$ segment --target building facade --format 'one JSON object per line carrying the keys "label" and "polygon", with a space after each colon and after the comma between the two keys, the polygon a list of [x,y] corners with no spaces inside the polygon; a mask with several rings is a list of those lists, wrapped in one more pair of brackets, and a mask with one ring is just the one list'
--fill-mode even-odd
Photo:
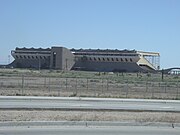
{"label": "building facade", "polygon": [[17,49],[11,51],[11,53],[15,60],[9,65],[13,66],[15,68],[24,68],[47,69],[70,70],[96,71],[101,72],[131,72],[152,71],[159,70],[160,66],[160,60],[159,62],[160,57],[159,53],[149,52],[145,52],[133,50],[119,50],[115,49],[115,50],[108,49],[104,50],[100,49],[68,49],[64,47],[52,47],[44,49],[40,48],[37,49],[33,48],[15,48]]}

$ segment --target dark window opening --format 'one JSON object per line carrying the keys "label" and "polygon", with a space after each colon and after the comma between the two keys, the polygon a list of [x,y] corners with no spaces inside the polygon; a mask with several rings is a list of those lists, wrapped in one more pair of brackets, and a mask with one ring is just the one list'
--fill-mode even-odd
{"label": "dark window opening", "polygon": [[113,61],[114,61],[113,57],[112,60]]}
{"label": "dark window opening", "polygon": [[99,61],[102,61],[100,60],[102,59],[98,58]]}
{"label": "dark window opening", "polygon": [[125,61],[128,62],[128,60],[129,59],[125,58]]}
{"label": "dark window opening", "polygon": [[119,61],[117,57],[116,60],[117,61]]}
{"label": "dark window opening", "polygon": [[132,59],[130,58],[131,63],[132,61]]}
{"label": "dark window opening", "polygon": [[83,61],[87,60],[87,58],[88,57],[84,56],[82,57],[81,58],[82,62]]}
{"label": "dark window opening", "polygon": [[56,52],[53,52],[53,66],[55,69],[56,63]]}
{"label": "dark window opening", "polygon": [[123,62],[123,59],[121,57],[121,62]]}

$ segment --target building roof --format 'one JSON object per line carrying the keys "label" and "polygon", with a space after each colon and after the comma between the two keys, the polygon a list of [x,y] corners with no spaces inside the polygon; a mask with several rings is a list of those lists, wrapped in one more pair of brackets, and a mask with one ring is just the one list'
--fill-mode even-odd
{"label": "building roof", "polygon": [[51,51],[51,49],[49,48],[44,48],[46,49],[42,48],[32,48],[34,47],[30,48],[25,48],[27,47],[19,48],[17,46],[15,50],[18,51]]}
{"label": "building roof", "polygon": [[97,52],[102,53],[134,53],[138,52],[135,50],[131,50],[123,49],[125,50],[111,49],[76,49],[73,48],[69,50],[76,53],[82,52],[85,53],[99,53]]}

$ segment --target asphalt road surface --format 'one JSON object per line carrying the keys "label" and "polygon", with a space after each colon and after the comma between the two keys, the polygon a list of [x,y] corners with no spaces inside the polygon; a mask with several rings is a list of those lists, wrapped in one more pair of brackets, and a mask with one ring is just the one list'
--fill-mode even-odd
{"label": "asphalt road surface", "polygon": [[0,128],[0,135],[62,135],[85,135],[83,134],[90,135],[132,135],[180,135],[180,128],[161,127],[154,127],[132,126],[123,126],[119,127],[13,127],[15,128],[10,127]]}
{"label": "asphalt road surface", "polygon": [[155,111],[174,112],[180,112],[180,101],[164,100],[153,100],[133,99],[109,99],[89,98],[64,98],[44,97],[5,97],[1,96],[0,99],[0,109],[64,109],[87,110],[85,109],[94,110],[115,110],[136,111]]}

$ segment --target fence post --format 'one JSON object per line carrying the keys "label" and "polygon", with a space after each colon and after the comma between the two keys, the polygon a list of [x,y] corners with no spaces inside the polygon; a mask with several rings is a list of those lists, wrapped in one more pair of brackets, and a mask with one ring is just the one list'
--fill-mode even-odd
{"label": "fence post", "polygon": [[66,88],[66,92],[67,90],[67,77],[66,80],[66,84],[65,82]]}
{"label": "fence post", "polygon": [[128,96],[128,91],[129,93],[128,86],[128,81],[127,79],[126,86],[126,99]]}
{"label": "fence post", "polygon": [[167,93],[166,86],[167,88],[167,83],[165,81],[164,85],[165,93]]}
{"label": "fence post", "polygon": [[88,77],[87,79],[87,93],[88,91]]}
{"label": "fence post", "polygon": [[118,93],[120,98],[119,89],[119,85],[117,81],[115,82],[116,85],[115,90],[115,94],[116,92],[118,97]]}
{"label": "fence post", "polygon": [[146,94],[148,90],[148,81],[146,79]]}
{"label": "fence post", "polygon": [[60,86],[58,90],[58,96],[60,96],[60,94],[61,82],[59,80],[59,86]]}
{"label": "fence post", "polygon": [[44,79],[44,87],[46,87],[46,76]]}
{"label": "fence post", "polygon": [[103,93],[103,78],[102,80],[102,95]]}
{"label": "fence post", "polygon": [[76,96],[78,94],[77,89],[77,77],[75,83],[76,83],[75,86],[76,92]]}
{"label": "fence post", "polygon": [[1,82],[1,87],[0,85],[1,89],[3,86],[3,82]]}
{"label": "fence post", "polygon": [[22,77],[22,96],[24,93],[24,74]]}
{"label": "fence post", "polygon": [[[96,88],[94,88],[94,98],[96,95]],[[95,80],[95,82],[96,82],[96,81]]]}
{"label": "fence post", "polygon": [[162,85],[160,81],[158,84],[158,87],[159,91],[163,91]]}
{"label": "fence post", "polygon": [[150,98],[154,98],[154,89],[152,89],[152,97]]}
{"label": "fence post", "polygon": [[107,92],[109,88],[109,82],[107,78]]}
{"label": "fence post", "polygon": [[49,76],[49,81],[48,88],[50,94],[50,81],[51,81]]}
{"label": "fence post", "polygon": [[177,90],[176,99],[179,99],[179,82],[177,82]]}

